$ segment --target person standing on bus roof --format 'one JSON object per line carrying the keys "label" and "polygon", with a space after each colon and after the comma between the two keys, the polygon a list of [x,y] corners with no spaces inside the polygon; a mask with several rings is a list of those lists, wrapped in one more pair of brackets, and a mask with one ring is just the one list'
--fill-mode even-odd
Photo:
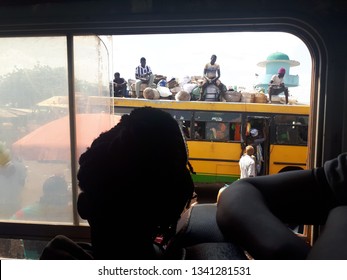
{"label": "person standing on bus roof", "polygon": [[211,61],[208,63],[206,63],[204,68],[203,75],[203,83],[201,89],[201,100],[203,100],[203,95],[208,85],[213,84],[220,90],[220,94],[222,94],[226,92],[226,88],[221,82],[219,79],[221,75],[220,66],[220,65],[216,63],[217,57],[214,53],[211,57]]}
{"label": "person standing on bus roof", "polygon": [[135,72],[135,76],[136,80],[135,85],[136,97],[139,98],[140,98],[140,88],[142,83],[145,83],[149,86],[147,87],[152,87],[155,77],[151,70],[150,66],[146,65],[146,58],[142,57],[140,60],[140,65],[136,67]]}
{"label": "person standing on bus roof", "polygon": [[247,145],[249,146],[246,146],[244,154],[241,157],[239,161],[240,171],[240,179],[251,177],[255,177],[256,176],[256,172],[255,163],[256,165],[254,154],[254,149],[252,145]]}
{"label": "person standing on bus roof", "polygon": [[91,238],[91,246],[88,251],[66,237],[58,236],[51,241],[42,253],[41,259],[97,259],[140,260],[147,259],[152,260],[160,258],[164,247],[157,245],[158,235],[166,242],[175,234],[177,222],[186,207],[190,207],[190,202],[194,192],[194,185],[191,175],[192,169],[188,161],[188,153],[186,143],[178,123],[169,113],[157,108],[143,107],[134,109],[129,115],[123,115],[120,121],[117,125],[94,140],[89,148],[79,158],[79,168],[77,177],[80,189],[77,204],[78,212],[81,218],[87,220],[90,226]]}
{"label": "person standing on bus roof", "polygon": [[271,103],[272,97],[273,95],[277,95],[283,92],[284,92],[286,104],[288,104],[288,96],[289,94],[287,86],[286,88],[283,81],[286,72],[285,68],[281,67],[280,69],[279,67],[278,73],[277,75],[273,75],[270,81],[268,89],[269,97],[269,103]]}

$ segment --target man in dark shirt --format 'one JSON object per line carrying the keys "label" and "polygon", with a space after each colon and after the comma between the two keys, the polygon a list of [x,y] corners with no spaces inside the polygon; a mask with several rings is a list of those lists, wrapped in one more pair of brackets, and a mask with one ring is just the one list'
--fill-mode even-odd
{"label": "man in dark shirt", "polygon": [[114,97],[127,97],[127,82],[124,80],[125,79],[120,77],[120,73],[118,72],[117,71],[114,75],[113,84],[114,93]]}

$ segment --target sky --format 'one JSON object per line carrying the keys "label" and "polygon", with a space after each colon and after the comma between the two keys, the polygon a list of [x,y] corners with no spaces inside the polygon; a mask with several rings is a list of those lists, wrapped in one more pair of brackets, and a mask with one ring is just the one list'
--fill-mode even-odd
{"label": "sky", "polygon": [[217,55],[217,63],[220,64],[221,72],[220,80],[227,86],[234,86],[243,87],[251,91],[256,82],[256,74],[265,74],[265,68],[257,66],[258,62],[265,61],[268,56],[275,52],[281,52],[287,54],[290,60],[301,62],[299,66],[291,67],[289,75],[299,75],[299,86],[290,88],[290,94],[299,101],[303,103],[309,103],[311,80],[311,57],[307,46],[297,37],[289,33],[277,32],[239,32],[237,33],[217,33],[183,34],[137,35],[125,35],[113,36],[113,72],[119,72],[124,79],[134,79],[136,66],[140,65],[140,58],[145,57],[154,74],[165,75],[169,80],[172,76],[179,80],[186,76],[197,76],[202,75],[205,64],[209,62],[212,54]]}
{"label": "sky", "polygon": [[[222,33],[169,34],[145,35],[89,36],[79,36],[74,44],[82,47],[75,51],[80,67],[75,67],[76,78],[94,82],[99,78],[98,65],[99,61],[97,47],[105,48],[110,62],[105,63],[107,69],[106,80],[112,81],[114,72],[120,72],[121,76],[127,80],[135,78],[135,69],[140,63],[140,58],[145,57],[154,74],[167,76],[168,80],[174,76],[179,81],[186,76],[202,76],[204,65],[209,62],[212,54],[217,55],[217,62],[221,68],[221,75],[220,79],[227,87],[232,86],[243,87],[248,91],[253,89],[256,82],[256,74],[265,74],[265,67],[258,67],[257,63],[265,60],[271,54],[275,52],[281,52],[288,55],[289,59],[299,61],[300,65],[290,69],[290,75],[299,75],[299,86],[290,88],[290,94],[301,103],[309,103],[312,60],[307,46],[297,37],[288,33],[278,32],[228,32]],[[0,61],[8,61],[0,64],[0,75],[22,68],[32,68],[37,64],[55,67],[66,67],[66,40],[64,36],[51,37],[0,38]]]}

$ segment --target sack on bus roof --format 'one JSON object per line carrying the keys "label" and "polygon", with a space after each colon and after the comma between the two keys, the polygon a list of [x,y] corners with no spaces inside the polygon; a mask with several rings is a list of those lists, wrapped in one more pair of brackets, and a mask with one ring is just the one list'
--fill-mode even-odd
{"label": "sack on bus roof", "polygon": [[241,98],[241,93],[237,91],[227,91],[223,94],[223,98],[224,98],[226,102],[240,102]]}
{"label": "sack on bus roof", "polygon": [[143,93],[143,97],[147,99],[160,99],[160,95],[157,89],[149,87],[148,87],[144,89]]}
{"label": "sack on bus roof", "polygon": [[254,103],[255,95],[255,93],[243,92],[241,94],[241,102],[250,103]]}
{"label": "sack on bus roof", "polygon": [[190,101],[191,97],[189,93],[185,91],[182,90],[178,92],[175,96],[175,100],[178,101]]}

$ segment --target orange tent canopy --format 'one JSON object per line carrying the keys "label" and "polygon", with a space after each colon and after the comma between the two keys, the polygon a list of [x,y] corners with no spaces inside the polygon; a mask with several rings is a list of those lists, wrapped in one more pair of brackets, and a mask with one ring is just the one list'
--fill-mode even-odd
{"label": "orange tent canopy", "polygon": [[[13,154],[18,157],[26,160],[49,161],[69,161],[71,153],[69,121],[69,117],[65,115],[65,117],[52,121],[36,129],[17,141],[12,146]],[[100,135],[100,133],[107,131],[120,121],[120,116],[112,115],[104,113],[99,113],[95,114],[76,114],[76,126],[77,158],[91,145],[92,141]]]}

